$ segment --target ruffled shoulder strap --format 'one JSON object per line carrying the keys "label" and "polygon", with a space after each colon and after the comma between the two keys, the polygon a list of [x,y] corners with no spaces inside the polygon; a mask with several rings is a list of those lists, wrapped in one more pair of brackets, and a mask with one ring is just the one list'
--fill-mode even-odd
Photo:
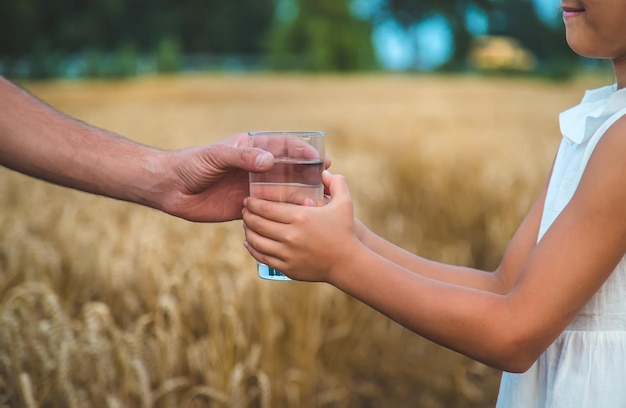
{"label": "ruffled shoulder strap", "polygon": [[599,141],[609,128],[618,120],[623,116],[626,115],[626,106],[613,114],[596,130],[590,139],[584,154],[582,163],[585,166]]}

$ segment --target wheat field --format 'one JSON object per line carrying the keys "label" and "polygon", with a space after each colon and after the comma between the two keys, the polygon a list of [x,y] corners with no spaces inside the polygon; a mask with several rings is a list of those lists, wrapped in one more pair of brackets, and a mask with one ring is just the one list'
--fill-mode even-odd
{"label": "wheat field", "polygon": [[[255,264],[244,249],[241,221],[221,224],[190,223],[147,208],[61,188],[0,168],[0,407],[427,407],[490,407],[494,405],[500,373],[421,338],[328,285],[293,282],[266,282],[256,276]],[[348,177],[358,216],[379,234],[406,249],[435,260],[490,269],[495,268],[507,242],[543,184],[559,142],[558,113],[579,101],[584,90],[611,81],[594,77],[565,82],[468,76],[384,75],[320,76],[253,74],[240,75],[198,74],[113,81],[26,82],[24,87],[59,110],[87,122],[166,150],[214,142],[240,131],[278,129],[324,130],[327,134],[327,153],[333,161],[331,170]]]}

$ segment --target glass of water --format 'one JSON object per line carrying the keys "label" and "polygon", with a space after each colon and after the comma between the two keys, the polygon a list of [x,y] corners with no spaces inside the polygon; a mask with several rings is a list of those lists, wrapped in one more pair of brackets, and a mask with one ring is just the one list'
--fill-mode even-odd
{"label": "glass of water", "polygon": [[[321,178],[324,167],[325,143],[325,133],[320,131],[252,131],[248,133],[250,146],[266,150],[274,155],[274,166],[270,171],[263,173],[250,173],[250,196],[273,201],[302,204],[305,198],[311,198],[315,200],[324,200],[324,189]],[[273,280],[291,280],[279,271],[257,261],[258,274],[261,278]]]}

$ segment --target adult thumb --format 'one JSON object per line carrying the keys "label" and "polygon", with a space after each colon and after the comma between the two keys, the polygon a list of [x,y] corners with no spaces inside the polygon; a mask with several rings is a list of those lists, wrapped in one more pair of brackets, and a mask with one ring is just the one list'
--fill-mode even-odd
{"label": "adult thumb", "polygon": [[219,154],[222,156],[220,161],[228,167],[240,168],[246,171],[253,172],[261,172],[269,170],[273,164],[273,155],[270,153],[261,149],[249,147],[235,147],[223,145]]}

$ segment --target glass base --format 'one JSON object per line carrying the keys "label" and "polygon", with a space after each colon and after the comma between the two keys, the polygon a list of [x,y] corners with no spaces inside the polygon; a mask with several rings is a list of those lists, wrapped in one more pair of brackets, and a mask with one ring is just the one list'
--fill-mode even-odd
{"label": "glass base", "polygon": [[261,278],[269,280],[291,280],[291,279],[279,271],[266,265],[261,263],[257,263],[258,267],[258,273]]}

